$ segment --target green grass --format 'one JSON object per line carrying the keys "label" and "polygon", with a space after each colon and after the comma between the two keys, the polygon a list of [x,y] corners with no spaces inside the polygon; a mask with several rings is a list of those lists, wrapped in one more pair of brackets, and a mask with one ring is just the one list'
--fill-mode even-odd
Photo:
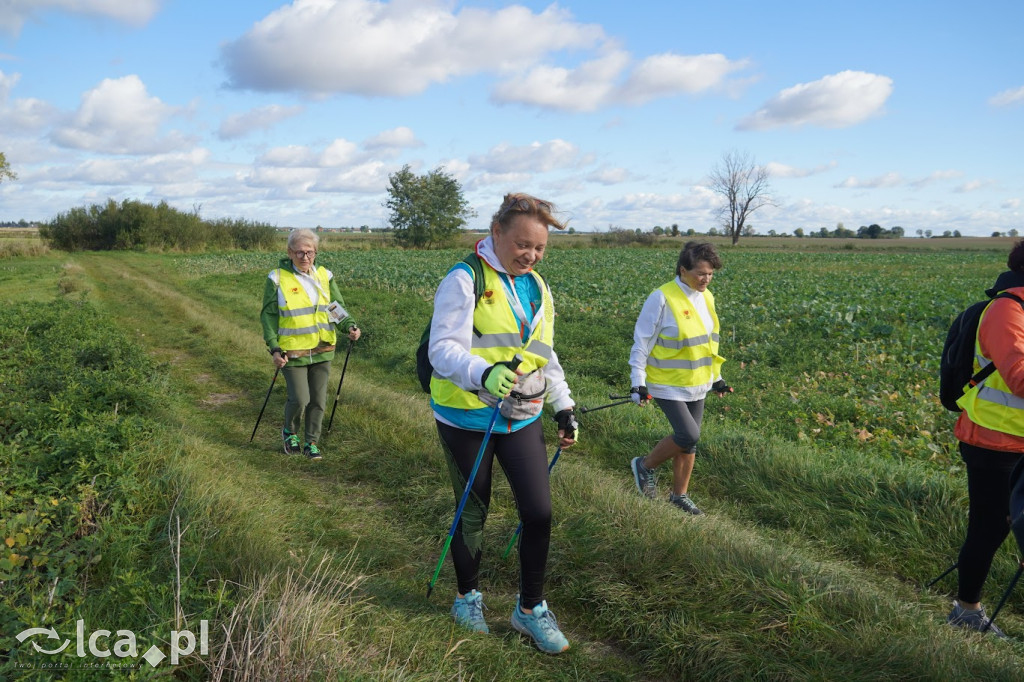
{"label": "green grass", "polygon": [[[942,424],[929,387],[878,398],[871,409],[894,425],[905,414],[896,454],[857,440],[814,435],[816,412],[841,425],[843,405],[876,399],[860,382],[927,381],[923,363],[878,362],[878,351],[850,360],[866,337],[880,316],[895,316],[903,327],[895,336],[909,353],[910,329],[935,330],[948,313],[923,310],[915,297],[955,268],[959,258],[994,261],[993,255],[909,254],[900,266],[888,266],[885,254],[727,254],[730,270],[715,281],[724,324],[737,320],[736,338],[723,346],[737,395],[710,403],[691,492],[709,514],[701,519],[683,518],[667,505],[636,496],[626,467],[630,457],[648,450],[668,429],[658,410],[625,406],[582,416],[581,444],[563,454],[552,476],[555,515],[547,596],[573,646],[563,657],[543,657],[513,632],[507,621],[517,588],[516,561],[500,557],[517,522],[508,487],[499,476],[485,536],[483,583],[493,635],[471,636],[453,627],[447,614],[455,581],[449,560],[430,601],[424,595],[455,506],[426,401],[415,382],[411,354],[430,309],[429,295],[455,250],[441,255],[374,251],[332,256],[347,301],[366,334],[351,355],[333,432],[323,442],[326,458],[317,465],[280,454],[278,432],[284,392],[280,379],[252,445],[247,442],[272,374],[256,321],[263,278],[277,255],[75,254],[73,258],[42,256],[45,288],[53,298],[86,299],[117,326],[118,343],[141,345],[161,377],[150,382],[162,398],[147,413],[153,433],[133,451],[162,491],[140,544],[109,546],[114,573],[133,590],[126,599],[114,581],[80,586],[90,622],[149,624],[155,632],[175,618],[179,588],[188,620],[210,617],[214,654],[178,670],[182,677],[217,678],[220,653],[241,671],[234,678],[451,680],[830,679],[1016,679],[1024,659],[1023,646],[951,631],[943,623],[953,576],[926,593],[918,587],[950,564],[962,537],[966,514],[964,479],[914,435],[919,415]],[[665,278],[625,284],[611,261],[649,258],[648,272],[670,271],[674,255],[644,248],[609,254],[568,248],[546,262],[560,312],[558,349],[578,401],[594,406],[623,387],[632,321],[645,294]],[[847,287],[823,288],[810,308],[799,307],[799,292],[821,272],[854,273],[891,267],[884,275],[910,304],[877,311],[872,322],[845,322]],[[823,316],[815,326],[829,335],[815,353],[770,355],[807,316]],[[985,594],[991,608],[1016,568],[1009,543],[997,560]],[[1023,597],[1014,594],[998,621],[1012,635],[1024,634]],[[39,287],[18,290],[27,269],[0,280],[0,290],[28,295]],[[787,309],[788,325],[765,324],[764,310]],[[331,401],[344,357],[340,353],[332,372]],[[78,284],[62,295],[58,282],[71,275]],[[590,283],[602,304],[586,310]],[[796,419],[814,422],[783,429],[777,422]],[[100,524],[124,523],[100,513]],[[259,640],[249,656],[236,653]],[[839,358],[853,371],[835,371]],[[744,288],[761,286],[758,299]]]}

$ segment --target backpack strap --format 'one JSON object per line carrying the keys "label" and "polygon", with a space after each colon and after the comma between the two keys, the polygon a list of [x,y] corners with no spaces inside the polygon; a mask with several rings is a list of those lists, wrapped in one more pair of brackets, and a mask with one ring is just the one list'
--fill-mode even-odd
{"label": "backpack strap", "polygon": [[[996,370],[995,362],[989,362],[989,364],[982,368],[975,374],[971,378],[969,386],[973,387],[982,382]],[[1016,301],[1024,310],[1024,300],[1018,296],[1007,291],[1002,291],[992,298],[993,301],[999,298],[1008,298]],[[980,320],[979,325],[980,328]]]}
{"label": "backpack strap", "polygon": [[478,302],[485,292],[485,277],[482,262],[478,255],[473,251],[462,260],[469,266],[473,276],[475,287],[475,298]]}

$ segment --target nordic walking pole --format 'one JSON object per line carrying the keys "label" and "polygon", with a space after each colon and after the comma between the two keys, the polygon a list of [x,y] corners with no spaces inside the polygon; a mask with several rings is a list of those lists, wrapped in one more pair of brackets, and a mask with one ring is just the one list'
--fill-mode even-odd
{"label": "nordic walking pole", "polygon": [[277,377],[280,371],[279,366],[275,371],[271,384],[268,390],[262,407],[260,411],[249,442],[252,442],[261,419],[268,402]]}
{"label": "nordic walking pole", "polygon": [[[609,394],[609,399],[620,402],[614,402],[594,408],[581,407],[580,412],[581,414],[608,408],[632,402],[632,399],[630,395],[619,395]],[[652,396],[648,395],[646,399],[650,400]]]}
{"label": "nordic walking pole", "polygon": [[1018,567],[1017,571],[1008,588],[1004,593],[994,612],[981,632],[986,632],[992,625],[996,616],[1004,605],[1024,571],[1024,563],[1020,563]]}
{"label": "nordic walking pole", "polygon": [[592,408],[582,407],[580,409],[580,413],[583,414],[608,408],[632,402],[631,398],[625,400],[611,403],[597,407]]}
{"label": "nordic walking pole", "polygon": [[[516,540],[521,533],[523,524],[520,521],[511,538],[502,556],[503,559],[507,558]],[[561,453],[562,449],[563,448],[559,447],[556,450],[548,468],[548,473],[550,478],[551,472]]]}
{"label": "nordic walking pole", "polygon": [[[503,399],[499,399],[494,409],[469,476],[454,517],[433,575],[428,584],[427,595],[428,600],[436,582],[446,556],[465,505],[467,501],[480,464],[499,412]],[[514,370],[522,361],[522,356],[517,354],[511,362],[505,364]]]}
{"label": "nordic walking pole", "polygon": [[958,568],[958,562],[954,562],[947,570],[937,577],[925,585],[925,589],[929,589],[936,583],[943,578],[949,574],[954,570]]}
{"label": "nordic walking pole", "polygon": [[340,393],[346,370],[349,358],[354,342],[350,340],[348,346],[339,383],[334,403],[327,428],[327,433],[330,433],[333,420],[337,406],[340,397]]}

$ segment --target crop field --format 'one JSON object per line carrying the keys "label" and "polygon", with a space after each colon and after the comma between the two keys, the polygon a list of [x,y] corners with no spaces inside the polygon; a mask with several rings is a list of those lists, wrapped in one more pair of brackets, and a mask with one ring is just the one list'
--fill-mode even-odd
{"label": "crop field", "polygon": [[[142,632],[140,651],[201,618],[210,623],[210,654],[189,658],[172,672],[176,679],[567,680],[1019,679],[1024,659],[1024,589],[1013,592],[997,620],[1014,641],[964,634],[943,624],[956,583],[955,573],[928,590],[921,587],[955,561],[966,523],[966,486],[952,434],[955,417],[936,400],[938,356],[949,322],[1003,271],[1008,245],[972,240],[969,248],[789,248],[785,240],[720,249],[724,264],[711,283],[722,325],[723,375],[736,393],[709,399],[690,492],[707,514],[696,520],[636,493],[627,464],[669,432],[660,410],[627,405],[580,416],[580,441],[562,456],[551,476],[554,522],[545,595],[573,646],[564,656],[541,656],[507,624],[518,587],[517,561],[501,554],[518,520],[507,484],[499,473],[484,534],[483,583],[491,635],[467,635],[449,621],[454,572],[446,561],[432,597],[424,595],[455,505],[426,398],[415,379],[414,354],[438,281],[467,248],[421,253],[327,238],[317,260],[335,273],[347,307],[364,331],[338,384],[344,352],[332,364],[329,396],[339,408],[320,463],[281,454],[280,430],[284,396],[260,337],[258,315],[264,280],[281,253],[23,252],[0,260],[0,290],[8,299],[0,339],[17,360],[0,373],[8,399],[0,403],[0,613],[0,648],[16,652],[0,668],[1,678],[39,660],[9,635],[32,625],[73,633],[77,623]],[[628,358],[635,318],[649,292],[672,277],[677,248],[586,248],[580,241],[555,240],[538,270],[552,287],[557,315],[555,346],[577,404],[594,407],[629,388]],[[1019,565],[1010,539],[997,554],[983,597],[990,612]],[[135,668],[130,679],[167,678],[166,668]],[[59,661],[78,663],[71,646]],[[555,424],[544,417],[549,446]],[[48,670],[25,679],[53,679]]]}
{"label": "crop field", "polygon": [[[998,251],[850,252],[748,251],[723,249],[724,266],[711,283],[723,328],[722,353],[727,359],[722,374],[737,391],[720,410],[709,410],[709,418],[754,426],[764,433],[821,447],[848,446],[887,457],[909,457],[956,470],[959,460],[951,434],[954,415],[945,411],[937,401],[938,359],[948,324],[965,305],[979,298],[1003,268],[1005,254]],[[675,251],[643,249],[554,249],[538,268],[552,287],[559,316],[557,349],[571,381],[581,378],[578,402],[600,403],[608,391],[628,391],[628,357],[634,320],[649,292],[673,276]],[[433,290],[450,265],[464,255],[462,250],[411,252],[384,250],[322,252],[318,262],[331,269],[358,304],[353,307],[368,335],[366,343],[374,357],[412,377],[411,355],[423,321],[428,318]],[[249,275],[254,293],[274,260],[260,253],[184,257],[181,267],[196,277]],[[374,315],[382,302],[409,297],[426,305],[412,307],[418,316],[413,320]]]}

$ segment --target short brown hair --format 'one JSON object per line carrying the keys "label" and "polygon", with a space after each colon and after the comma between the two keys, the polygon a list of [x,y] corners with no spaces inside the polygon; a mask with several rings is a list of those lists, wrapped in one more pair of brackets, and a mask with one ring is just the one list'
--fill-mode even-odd
{"label": "short brown hair", "polygon": [[1016,244],[1012,248],[1007,261],[1008,268],[1012,271],[1024,273],[1024,239],[1023,239],[1016,242]]}
{"label": "short brown hair", "polygon": [[546,225],[560,230],[565,228],[565,223],[554,217],[555,208],[551,203],[524,193],[509,193],[504,196],[501,206],[492,217],[491,226],[492,231],[496,226],[503,232],[508,229],[513,218],[517,215],[527,215],[536,218]]}
{"label": "short brown hair", "polygon": [[676,273],[678,276],[680,269],[691,270],[701,261],[707,262],[715,271],[722,267],[722,262],[715,248],[712,244],[705,242],[690,241],[685,244],[681,251],[677,262]]}

